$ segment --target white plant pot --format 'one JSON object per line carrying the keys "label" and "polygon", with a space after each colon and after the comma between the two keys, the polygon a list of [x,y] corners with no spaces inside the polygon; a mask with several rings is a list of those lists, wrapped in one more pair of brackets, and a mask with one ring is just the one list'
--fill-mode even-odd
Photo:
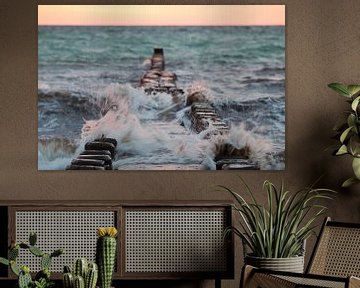
{"label": "white plant pot", "polygon": [[298,256],[286,258],[269,258],[257,257],[249,255],[245,255],[245,263],[252,266],[259,268],[272,270],[279,271],[293,272],[302,273],[304,272],[304,256]]}

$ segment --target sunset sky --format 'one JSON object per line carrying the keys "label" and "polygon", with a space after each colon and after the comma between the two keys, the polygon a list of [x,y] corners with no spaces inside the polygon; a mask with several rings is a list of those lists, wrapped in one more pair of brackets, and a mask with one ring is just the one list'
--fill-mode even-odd
{"label": "sunset sky", "polygon": [[255,25],[285,25],[285,5],[38,5],[38,25],[71,25],[75,26],[80,25],[85,26],[89,25],[96,26],[224,26]]}

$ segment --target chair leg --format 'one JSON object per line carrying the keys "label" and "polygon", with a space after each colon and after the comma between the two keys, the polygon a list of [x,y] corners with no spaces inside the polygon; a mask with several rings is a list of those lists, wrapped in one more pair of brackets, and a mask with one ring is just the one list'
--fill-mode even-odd
{"label": "chair leg", "polygon": [[221,278],[216,278],[215,281],[215,288],[221,288]]}
{"label": "chair leg", "polygon": [[254,269],[255,268],[249,265],[244,265],[244,268],[243,266],[241,276],[239,288],[245,288],[249,285]]}

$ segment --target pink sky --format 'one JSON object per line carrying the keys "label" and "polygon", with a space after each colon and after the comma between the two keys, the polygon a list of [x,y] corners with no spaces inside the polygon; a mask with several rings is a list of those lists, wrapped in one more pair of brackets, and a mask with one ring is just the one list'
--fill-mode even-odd
{"label": "pink sky", "polygon": [[78,25],[109,26],[224,26],[253,25],[285,25],[285,5],[38,5],[38,25]]}

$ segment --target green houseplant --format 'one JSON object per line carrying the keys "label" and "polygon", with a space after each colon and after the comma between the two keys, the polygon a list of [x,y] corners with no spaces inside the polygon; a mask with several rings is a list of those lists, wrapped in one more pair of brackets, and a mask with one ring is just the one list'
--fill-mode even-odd
{"label": "green houseplant", "polygon": [[90,262],[85,258],[77,258],[74,264],[73,272],[69,266],[64,266],[64,271],[62,279],[63,281],[63,288],[95,288],[97,283],[98,275],[98,268],[96,263]]}
{"label": "green houseplant", "polygon": [[[41,250],[36,244],[37,240],[37,235],[34,233],[30,233],[29,238],[29,243],[22,242],[16,243],[17,242],[12,243],[9,249],[8,254],[8,259],[0,257],[0,263],[5,265],[10,266],[11,271],[18,277],[18,288],[50,288],[55,284],[50,279],[51,272],[50,271],[50,266],[54,257],[58,257],[64,253],[64,249],[58,249],[50,253],[46,253]],[[30,268],[25,265],[20,266],[16,261],[19,255],[20,249],[28,250],[33,255],[40,258],[40,264],[41,270],[36,274],[33,280],[30,273]]]}
{"label": "green houseplant", "polygon": [[338,138],[340,142],[334,154],[338,156],[341,155],[349,155],[353,158],[352,161],[352,166],[354,174],[354,177],[352,177],[343,182],[342,186],[345,187],[360,183],[360,108],[359,104],[360,100],[360,85],[346,85],[339,83],[332,83],[327,86],[339,94],[347,98],[347,102],[350,104],[351,108],[347,113],[347,117],[346,122],[340,124],[334,127],[334,129],[336,132],[336,138]]}
{"label": "green houseplant", "polygon": [[241,179],[245,187],[245,191],[250,197],[251,201],[246,201],[243,196],[229,188],[224,186],[219,186],[224,190],[230,193],[235,198],[235,203],[233,207],[238,213],[240,217],[239,223],[240,227],[230,227],[226,229],[225,234],[232,232],[243,241],[244,247],[248,247],[251,253],[245,255],[245,263],[253,266],[275,270],[284,270],[294,272],[303,272],[304,260],[304,243],[314,232],[316,219],[324,213],[326,207],[317,203],[320,199],[331,199],[331,196],[334,191],[327,189],[323,189],[305,188],[295,193],[290,193],[290,191],[285,191],[283,184],[278,188],[268,180],[264,181],[264,186],[267,196],[267,202],[265,206],[260,204],[247,184]]}

